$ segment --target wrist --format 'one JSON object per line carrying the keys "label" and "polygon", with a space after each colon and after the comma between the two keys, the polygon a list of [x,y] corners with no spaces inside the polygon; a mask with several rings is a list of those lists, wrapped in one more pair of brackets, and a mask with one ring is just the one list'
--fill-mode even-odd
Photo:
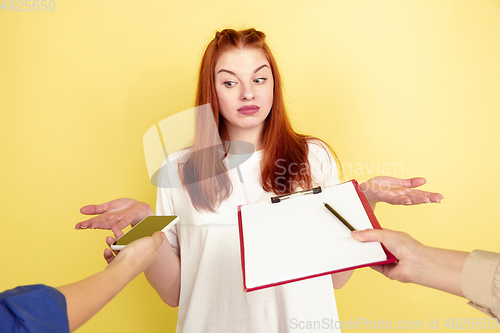
{"label": "wrist", "polygon": [[117,280],[115,281],[120,281],[125,284],[127,284],[131,281],[138,275],[142,272],[137,266],[128,253],[125,252],[120,254],[107,266],[106,270],[109,270],[111,274],[115,275]]}
{"label": "wrist", "polygon": [[433,264],[433,257],[429,247],[419,244],[417,248],[413,250],[410,264],[409,277],[408,275],[409,282],[421,285],[425,285],[426,278],[429,273],[432,269]]}
{"label": "wrist", "polygon": [[137,212],[135,216],[136,216],[136,220],[131,223],[132,228],[134,226],[141,221],[150,216],[154,216],[155,215],[151,207],[147,203],[143,202],[137,202],[134,206],[134,210]]}
{"label": "wrist", "polygon": [[411,276],[411,282],[450,293],[463,297],[463,292],[461,286],[461,275],[462,269],[468,254],[467,252],[448,250],[423,246],[416,257]]}
{"label": "wrist", "polygon": [[144,202],[142,204],[144,207],[144,209],[146,213],[146,217],[153,216],[155,215],[152,209],[149,204],[148,204]]}

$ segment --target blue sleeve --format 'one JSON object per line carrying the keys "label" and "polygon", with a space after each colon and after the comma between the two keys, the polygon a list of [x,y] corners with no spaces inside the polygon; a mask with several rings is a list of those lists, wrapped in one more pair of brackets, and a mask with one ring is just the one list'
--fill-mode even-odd
{"label": "blue sleeve", "polygon": [[29,286],[22,286],[0,293],[0,332],[11,332],[16,333],[35,332],[39,333],[60,332],[69,332],[69,325],[67,315],[66,301],[64,295],[54,288],[43,285],[33,285]]}

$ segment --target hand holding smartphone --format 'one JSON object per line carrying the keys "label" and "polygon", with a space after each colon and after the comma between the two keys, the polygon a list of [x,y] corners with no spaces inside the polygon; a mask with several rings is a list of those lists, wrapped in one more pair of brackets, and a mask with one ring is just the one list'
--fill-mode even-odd
{"label": "hand holding smartphone", "polygon": [[169,224],[177,222],[179,218],[176,216],[149,216],[137,224],[126,233],[119,238],[110,246],[112,250],[119,250],[123,249],[126,245],[138,239],[145,237],[151,236],[157,231],[163,231],[167,228]]}

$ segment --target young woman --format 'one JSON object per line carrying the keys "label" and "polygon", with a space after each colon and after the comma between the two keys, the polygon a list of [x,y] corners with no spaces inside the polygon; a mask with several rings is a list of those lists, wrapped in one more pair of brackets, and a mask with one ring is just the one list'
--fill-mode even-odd
{"label": "young woman", "polygon": [[[206,49],[201,63],[196,101],[197,105],[210,104],[217,128],[216,134],[206,129],[202,111],[197,115],[194,145],[175,154],[168,159],[178,161],[178,167],[162,171],[159,179],[164,186],[158,186],[157,215],[178,215],[182,220],[167,233],[168,241],[159,248],[159,257],[146,272],[147,279],[165,302],[171,306],[179,306],[177,330],[187,332],[278,332],[297,331],[298,323],[307,321],[338,320],[333,289],[342,287],[353,272],[346,272],[302,281],[248,293],[243,291],[236,209],[239,204],[267,200],[271,196],[320,185],[325,187],[339,183],[334,155],[328,145],[316,138],[296,133],[291,126],[285,110],[282,92],[282,83],[276,62],[265,40],[264,33],[251,29],[240,31],[227,29],[217,33]],[[77,228],[113,228],[116,237],[122,234],[121,229],[154,213],[149,206],[131,199],[119,199],[102,205],[82,207],[82,214],[102,214],[78,224]],[[426,182],[421,178],[403,180],[380,176],[361,185],[372,205],[379,201],[400,204],[439,202],[442,195],[410,189]],[[236,170],[227,168],[233,156],[230,143],[235,141],[245,141],[253,144],[257,151]],[[219,137],[224,144],[220,146],[207,146],[207,142],[215,142]],[[179,189],[167,185],[177,182],[184,184]],[[336,331],[333,325],[322,331]],[[383,192],[379,187],[385,184]]]}

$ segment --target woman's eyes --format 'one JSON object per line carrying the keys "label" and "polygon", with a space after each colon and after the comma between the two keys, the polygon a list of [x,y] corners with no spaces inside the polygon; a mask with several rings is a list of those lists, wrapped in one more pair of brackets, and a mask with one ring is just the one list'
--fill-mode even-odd
{"label": "woman's eyes", "polygon": [[234,87],[236,84],[236,82],[232,81],[226,81],[224,82],[224,86],[225,86],[229,88]]}
{"label": "woman's eyes", "polygon": [[[224,86],[228,88],[231,88],[237,85],[237,82],[233,81],[227,81],[223,82]],[[262,84],[266,82],[267,78],[261,77],[263,78],[257,78],[252,81],[257,84]]]}

